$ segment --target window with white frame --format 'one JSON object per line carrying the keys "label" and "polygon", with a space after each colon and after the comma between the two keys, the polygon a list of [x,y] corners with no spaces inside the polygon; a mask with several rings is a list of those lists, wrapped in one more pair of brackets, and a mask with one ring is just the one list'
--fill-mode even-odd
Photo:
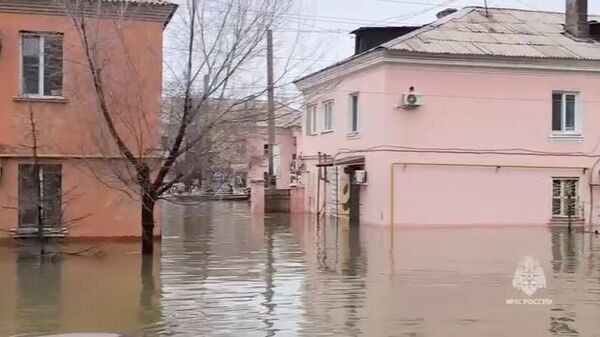
{"label": "window with white frame", "polygon": [[579,114],[578,99],[578,94],[565,92],[554,92],[552,95],[552,132],[560,134],[580,134],[580,125],[581,123]]}
{"label": "window with white frame", "polygon": [[323,103],[323,130],[324,132],[329,131],[333,131],[333,101],[327,101]]}
{"label": "window with white frame", "polygon": [[354,93],[349,96],[349,109],[348,128],[349,133],[357,133],[359,130],[359,97],[358,93]]}
{"label": "window with white frame", "polygon": [[313,135],[317,133],[317,106],[313,104],[308,106],[307,109],[306,130],[308,135]]}
{"label": "window with white frame", "polygon": [[577,205],[579,204],[578,185],[578,178],[553,178],[552,212],[554,217],[566,217],[570,215],[576,217],[578,213]]}
{"label": "window with white frame", "polygon": [[21,35],[21,94],[24,96],[42,96],[59,97],[63,95],[63,35],[59,33],[23,33]]}

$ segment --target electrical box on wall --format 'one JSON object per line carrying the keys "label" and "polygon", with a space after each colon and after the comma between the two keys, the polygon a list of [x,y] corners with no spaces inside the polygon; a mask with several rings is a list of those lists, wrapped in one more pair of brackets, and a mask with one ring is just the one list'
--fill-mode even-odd
{"label": "electrical box on wall", "polygon": [[367,172],[364,170],[356,170],[358,171],[354,171],[354,179],[353,183],[358,184],[366,184],[367,182]]}

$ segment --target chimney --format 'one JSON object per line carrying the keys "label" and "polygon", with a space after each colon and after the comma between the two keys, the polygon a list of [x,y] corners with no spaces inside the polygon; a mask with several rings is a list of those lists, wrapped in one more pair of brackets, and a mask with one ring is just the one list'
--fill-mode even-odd
{"label": "chimney", "polygon": [[588,21],[588,5],[587,0],[566,0],[566,15],[565,28],[567,32],[578,38],[589,38],[590,29]]}
{"label": "chimney", "polygon": [[446,9],[441,11],[436,14],[436,16],[438,20],[443,18],[444,17],[454,13],[458,11],[457,9],[453,8],[448,8]]}

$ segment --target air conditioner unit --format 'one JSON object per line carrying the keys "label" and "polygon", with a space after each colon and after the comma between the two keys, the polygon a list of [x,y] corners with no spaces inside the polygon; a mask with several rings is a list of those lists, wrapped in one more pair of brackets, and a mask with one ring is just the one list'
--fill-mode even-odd
{"label": "air conditioner unit", "polygon": [[414,108],[423,105],[423,96],[419,94],[414,93],[411,93],[403,95],[402,106],[402,107],[407,108]]}
{"label": "air conditioner unit", "polygon": [[357,170],[355,171],[354,172],[354,179],[353,183],[358,184],[366,184],[367,182],[367,172],[364,170]]}

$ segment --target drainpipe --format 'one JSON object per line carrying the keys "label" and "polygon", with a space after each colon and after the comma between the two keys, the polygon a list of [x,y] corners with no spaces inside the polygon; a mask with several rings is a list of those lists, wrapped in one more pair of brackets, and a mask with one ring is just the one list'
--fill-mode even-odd
{"label": "drainpipe", "polygon": [[395,191],[394,187],[395,183],[395,173],[394,168],[398,165],[424,166],[445,167],[463,167],[486,168],[493,168],[497,169],[504,168],[527,169],[546,169],[569,170],[583,170],[584,176],[589,168],[585,167],[565,167],[553,166],[531,165],[502,165],[480,164],[456,164],[446,163],[424,162],[395,162],[390,164],[390,219],[389,221],[391,230],[393,231],[395,214],[394,208],[395,200]]}

